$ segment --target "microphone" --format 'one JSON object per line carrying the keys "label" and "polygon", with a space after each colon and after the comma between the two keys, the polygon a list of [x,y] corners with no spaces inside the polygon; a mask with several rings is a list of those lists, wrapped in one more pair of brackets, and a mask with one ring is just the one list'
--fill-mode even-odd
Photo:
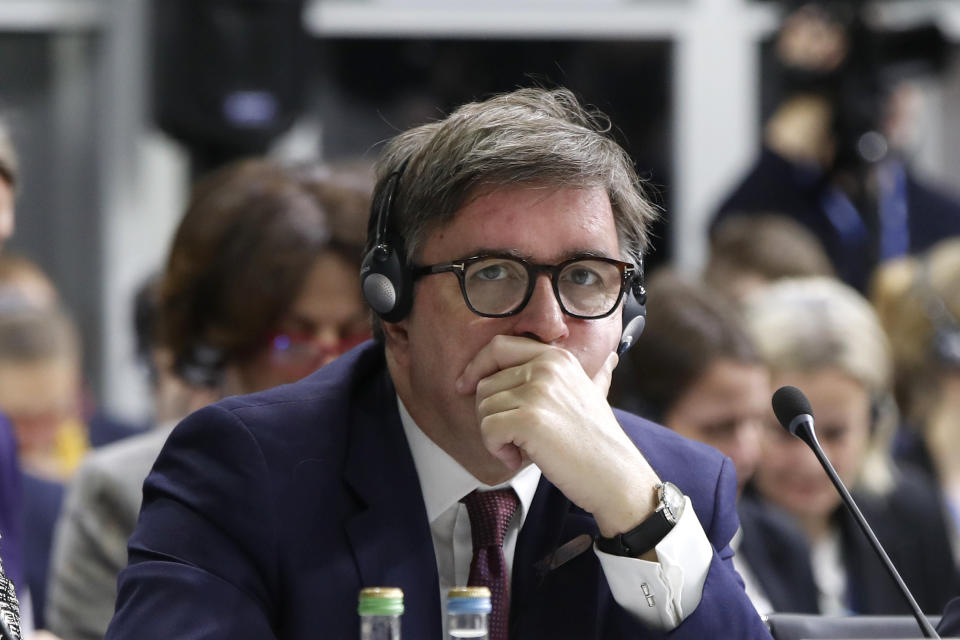
{"label": "microphone", "polygon": [[855,502],[820,446],[815,434],[813,413],[810,403],[801,390],[791,386],[784,386],[777,390],[772,397],[773,410],[780,424],[793,435],[801,439],[811,448],[839,493],[843,501],[890,575],[896,583],[918,623],[925,638],[940,638],[920,609],[917,603]]}

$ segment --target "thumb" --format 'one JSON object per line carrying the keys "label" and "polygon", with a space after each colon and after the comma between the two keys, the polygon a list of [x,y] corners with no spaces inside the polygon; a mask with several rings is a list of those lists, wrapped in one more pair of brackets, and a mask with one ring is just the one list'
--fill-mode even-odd
{"label": "thumb", "polygon": [[598,372],[594,376],[592,380],[605,397],[608,393],[612,378],[613,371],[620,359],[615,352],[611,352]]}

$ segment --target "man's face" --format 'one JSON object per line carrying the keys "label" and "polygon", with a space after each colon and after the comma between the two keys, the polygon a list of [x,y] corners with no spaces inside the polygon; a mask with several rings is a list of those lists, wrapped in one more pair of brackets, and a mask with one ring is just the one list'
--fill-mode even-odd
{"label": "man's face", "polygon": [[[622,320],[618,311],[603,319],[585,320],[565,316],[560,308],[547,275],[539,276],[532,298],[520,313],[506,318],[487,318],[476,315],[465,304],[456,274],[446,273],[423,277],[417,284],[411,315],[399,323],[386,325],[388,357],[399,394],[417,424],[434,441],[469,470],[491,477],[505,474],[505,467],[484,448],[480,436],[474,395],[457,394],[455,382],[477,353],[497,335],[522,336],[566,349],[574,355],[589,376],[594,376],[618,343]],[[583,253],[622,259],[610,202],[603,189],[569,189],[515,187],[492,191],[468,201],[451,222],[429,233],[416,260],[423,265],[443,263],[485,252],[512,252],[534,263],[554,264]]]}

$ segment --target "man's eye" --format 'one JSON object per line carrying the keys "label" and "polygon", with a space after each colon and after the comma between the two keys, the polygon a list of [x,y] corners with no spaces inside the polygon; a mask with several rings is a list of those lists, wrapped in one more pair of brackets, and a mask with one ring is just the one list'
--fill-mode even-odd
{"label": "man's eye", "polygon": [[490,261],[475,265],[474,269],[468,274],[470,279],[483,282],[512,280],[525,280],[526,275],[524,269],[520,264],[508,261]]}
{"label": "man's eye", "polygon": [[496,280],[505,278],[507,276],[506,269],[501,265],[492,265],[481,269],[473,276],[481,280]]}
{"label": "man's eye", "polygon": [[592,270],[584,268],[570,270],[566,275],[566,279],[572,283],[581,286],[591,286],[597,283],[600,279],[598,275]]}

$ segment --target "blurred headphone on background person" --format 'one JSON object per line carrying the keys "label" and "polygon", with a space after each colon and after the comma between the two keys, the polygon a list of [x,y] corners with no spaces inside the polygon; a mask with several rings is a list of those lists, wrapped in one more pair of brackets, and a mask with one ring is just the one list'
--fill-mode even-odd
{"label": "blurred headphone on background person", "polygon": [[221,350],[202,340],[197,340],[192,343],[187,351],[176,355],[173,365],[173,369],[176,375],[192,386],[215,389],[219,387],[223,381],[226,356]]}
{"label": "blurred headphone on background person", "polygon": [[960,321],[951,311],[943,298],[935,288],[933,283],[929,256],[921,259],[913,289],[922,302],[926,318],[930,321],[933,330],[932,347],[933,356],[940,364],[953,368],[960,368]]}
{"label": "blurred headphone on background person", "polygon": [[[395,172],[389,173],[384,187],[372,205],[367,237],[373,236],[373,245],[363,258],[360,271],[362,294],[367,303],[382,320],[389,322],[399,322],[409,313],[413,300],[413,273],[406,260],[403,238],[389,224],[394,200],[401,177],[408,162],[408,157]],[[623,330],[617,351],[622,356],[635,342],[645,328],[646,302],[646,292],[643,285],[643,263],[640,257],[637,272],[627,288],[623,308]]]}

